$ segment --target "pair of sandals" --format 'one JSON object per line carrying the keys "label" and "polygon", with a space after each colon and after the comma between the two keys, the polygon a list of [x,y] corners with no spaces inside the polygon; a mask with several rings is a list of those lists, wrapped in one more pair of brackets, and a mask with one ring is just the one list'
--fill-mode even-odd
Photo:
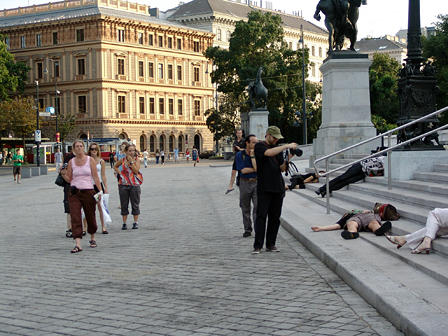
{"label": "pair of sandals", "polygon": [[[82,248],[78,246],[75,246],[71,251],[71,253],[77,253],[82,251]],[[98,246],[95,240],[91,240],[92,241],[89,241],[91,249],[92,248],[96,248]]]}

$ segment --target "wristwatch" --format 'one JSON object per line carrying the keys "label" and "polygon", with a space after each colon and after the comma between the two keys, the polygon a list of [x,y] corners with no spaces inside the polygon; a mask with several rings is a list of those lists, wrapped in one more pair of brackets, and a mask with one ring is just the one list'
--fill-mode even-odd
{"label": "wristwatch", "polygon": [[131,161],[130,164],[132,165],[134,162],[135,161]]}
{"label": "wristwatch", "polygon": [[255,158],[255,156],[251,156],[251,158]]}

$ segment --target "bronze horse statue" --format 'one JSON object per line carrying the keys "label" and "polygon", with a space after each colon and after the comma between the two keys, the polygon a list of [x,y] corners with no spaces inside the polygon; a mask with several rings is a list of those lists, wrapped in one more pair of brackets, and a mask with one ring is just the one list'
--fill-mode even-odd
{"label": "bronze horse statue", "polygon": [[314,18],[319,21],[321,20],[320,11],[325,15],[325,25],[329,33],[329,49],[328,54],[330,54],[334,51],[340,51],[343,47],[344,37],[348,37],[351,43],[349,49],[355,51],[355,45],[357,38],[358,29],[357,28],[357,23],[359,16],[359,8],[362,4],[366,4],[366,1],[360,0],[320,0],[315,10]]}
{"label": "bronze horse statue", "polygon": [[268,95],[268,91],[266,87],[264,86],[262,81],[261,79],[261,75],[263,71],[262,67],[259,67],[257,74],[256,80],[251,82],[249,82],[248,90],[249,96],[250,101],[252,105],[252,108],[261,107],[266,107]]}

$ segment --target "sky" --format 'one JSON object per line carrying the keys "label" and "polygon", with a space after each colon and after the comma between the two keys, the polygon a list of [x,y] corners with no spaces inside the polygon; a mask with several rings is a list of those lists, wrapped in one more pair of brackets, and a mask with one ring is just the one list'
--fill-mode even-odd
{"label": "sky", "polygon": [[[408,6],[409,0],[367,0],[368,4],[360,7],[360,17],[358,21],[358,39],[368,36],[375,37],[380,37],[386,35],[394,35],[401,29],[407,29],[408,13]],[[278,9],[286,13],[291,14],[298,11],[306,20],[323,27],[324,16],[319,23],[313,17],[318,0],[271,0],[272,4],[272,9]],[[448,14],[448,7],[445,0],[420,0],[421,27],[432,26],[437,20],[437,14]],[[0,0],[0,9],[9,8],[25,7],[29,5],[48,3],[48,0],[16,0],[11,2],[10,0]],[[161,3],[155,0],[135,0],[130,2],[136,2],[148,5],[153,8],[158,7],[163,11],[175,7],[179,4],[179,0],[165,0]],[[260,0],[254,0],[259,6]],[[263,7],[265,7],[266,0],[263,0]]]}

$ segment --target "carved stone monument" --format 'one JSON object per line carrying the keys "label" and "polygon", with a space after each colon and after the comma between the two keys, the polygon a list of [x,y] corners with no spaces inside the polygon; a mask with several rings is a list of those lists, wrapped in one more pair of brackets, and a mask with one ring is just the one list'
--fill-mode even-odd
{"label": "carved stone monument", "polygon": [[248,90],[249,96],[250,101],[252,105],[252,110],[248,113],[249,123],[249,132],[247,135],[252,134],[256,135],[257,139],[264,140],[266,130],[269,125],[268,120],[269,112],[266,107],[268,95],[268,91],[263,84],[261,77],[262,71],[261,66],[258,70],[256,80],[252,82],[249,82]]}

